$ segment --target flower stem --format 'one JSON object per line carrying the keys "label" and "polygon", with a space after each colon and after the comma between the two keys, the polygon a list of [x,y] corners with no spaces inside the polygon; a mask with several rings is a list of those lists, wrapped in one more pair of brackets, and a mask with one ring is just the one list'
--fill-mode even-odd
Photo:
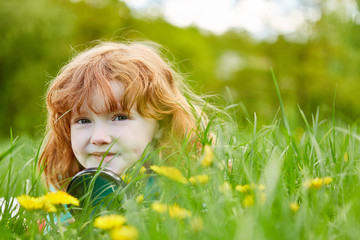
{"label": "flower stem", "polygon": [[61,239],[65,240],[65,238],[61,222],[60,214],[57,213],[56,215],[57,219],[58,226],[61,237]]}

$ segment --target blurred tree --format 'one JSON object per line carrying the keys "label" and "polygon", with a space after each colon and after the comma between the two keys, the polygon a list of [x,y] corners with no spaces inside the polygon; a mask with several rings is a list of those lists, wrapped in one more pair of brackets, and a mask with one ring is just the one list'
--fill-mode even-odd
{"label": "blurred tree", "polygon": [[[306,41],[293,42],[286,36],[280,36],[274,41],[256,41],[245,32],[237,29],[231,29],[222,35],[216,35],[193,26],[185,28],[175,27],[158,17],[135,14],[122,2],[117,0],[36,0],[0,1],[0,21],[1,27],[0,50],[0,137],[8,137],[10,127],[14,128],[15,135],[28,134],[39,136],[45,124],[44,100],[46,85],[57,73],[62,65],[76,52],[88,47],[95,40],[151,40],[159,43],[165,47],[164,53],[185,76],[197,92],[213,93],[225,96],[228,88],[234,103],[242,102],[250,112],[257,111],[259,120],[268,121],[272,119],[279,106],[270,73],[271,66],[275,70],[287,108],[295,108],[298,103],[307,114],[313,113],[319,105],[325,114],[331,114],[332,99],[337,85],[337,111],[356,119],[360,112],[356,93],[360,90],[360,55],[358,54],[360,45],[360,20],[348,17],[346,12],[326,10],[325,1],[310,1],[322,10],[321,18],[307,27],[310,34]],[[246,116],[238,111],[239,119]]]}
{"label": "blurred tree", "polygon": [[129,10],[123,3],[116,1],[98,1],[86,2],[82,1],[76,2],[56,0],[40,0],[36,1],[24,0],[0,1],[0,21],[3,27],[1,29],[3,38],[0,39],[0,46],[2,50],[0,54],[0,101],[2,102],[0,110],[0,136],[9,136],[9,127],[13,127],[15,134],[22,133],[34,134],[43,130],[45,115],[42,111],[44,104],[43,98],[46,84],[48,80],[55,76],[61,65],[68,60],[72,53],[72,45],[79,50],[85,47],[84,43],[106,37],[110,39],[115,32],[123,27],[128,26]]}

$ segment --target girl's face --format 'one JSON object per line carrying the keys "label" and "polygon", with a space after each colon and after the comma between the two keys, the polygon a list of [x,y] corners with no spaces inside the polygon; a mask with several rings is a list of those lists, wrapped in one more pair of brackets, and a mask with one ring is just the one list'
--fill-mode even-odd
{"label": "girl's face", "polygon": [[[90,110],[85,101],[80,109],[80,113],[73,113],[71,120],[71,141],[72,149],[79,163],[85,168],[98,167],[102,159],[104,158],[102,166],[111,170],[119,175],[129,166],[139,160],[149,142],[152,140],[158,127],[158,120],[142,117],[135,109],[131,109],[130,116],[120,110],[115,112],[105,112],[100,114],[96,114]],[[124,91],[122,84],[111,82],[112,88],[117,98],[121,97]],[[102,96],[92,96],[92,102],[96,104],[95,109],[105,109],[105,105],[104,101],[101,97]],[[104,156],[108,150],[108,155]]]}

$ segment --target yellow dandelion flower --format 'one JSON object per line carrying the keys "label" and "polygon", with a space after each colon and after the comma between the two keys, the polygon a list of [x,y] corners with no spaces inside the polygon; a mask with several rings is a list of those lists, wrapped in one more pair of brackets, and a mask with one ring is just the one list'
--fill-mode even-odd
{"label": "yellow dandelion flower", "polygon": [[53,204],[49,201],[45,199],[43,199],[43,210],[47,212],[56,212],[57,210],[57,209],[54,204]]}
{"label": "yellow dandelion flower", "polygon": [[42,196],[43,197],[33,197],[26,195],[21,195],[23,196],[19,196],[17,199],[21,205],[22,206],[27,210],[43,210],[47,212],[56,212],[57,210],[57,208],[48,200]]}
{"label": "yellow dandelion flower", "polygon": [[201,231],[203,228],[203,219],[201,217],[197,216],[197,217],[192,218],[190,223],[191,227],[191,229],[195,232]]}
{"label": "yellow dandelion flower", "polygon": [[136,197],[136,201],[139,205],[140,204],[142,203],[144,199],[144,195],[142,194]]}
{"label": "yellow dandelion flower", "polygon": [[146,169],[143,165],[140,170],[140,174],[144,174],[146,171]]}
{"label": "yellow dandelion flower", "polygon": [[209,167],[208,166],[212,165],[214,157],[214,154],[212,149],[209,145],[205,145],[204,148],[204,154],[201,160],[201,165],[205,167]]}
{"label": "yellow dandelion flower", "polygon": [[345,152],[344,156],[344,160],[347,164],[348,160],[348,154],[349,153]]}
{"label": "yellow dandelion flower", "polygon": [[112,215],[101,216],[97,217],[94,222],[93,225],[98,228],[105,230],[107,230],[117,228],[123,226],[123,225],[126,221],[126,218],[123,216],[115,214],[110,214]]}
{"label": "yellow dandelion flower", "polygon": [[152,207],[153,210],[159,213],[164,213],[166,212],[168,207],[167,206],[167,205],[159,203],[160,202],[156,202],[154,203],[153,203],[151,207]]}
{"label": "yellow dandelion flower", "polygon": [[44,205],[44,203],[43,199],[29,196],[30,195],[22,195],[16,198],[18,199],[19,204],[27,210],[33,210],[42,209]]}
{"label": "yellow dandelion flower", "polygon": [[237,185],[235,188],[236,190],[242,193],[249,193],[251,190],[251,186],[248,184],[244,184],[246,185]]}
{"label": "yellow dandelion flower", "polygon": [[260,195],[259,199],[259,203],[262,205],[265,203],[266,199],[266,195],[263,191]]}
{"label": "yellow dandelion flower", "polygon": [[324,177],[323,180],[324,185],[326,185],[330,184],[333,180],[333,178],[331,177]]}
{"label": "yellow dandelion flower", "polygon": [[169,215],[171,218],[178,219],[184,219],[188,217],[191,217],[192,213],[189,210],[179,207],[178,204],[174,204],[174,205],[169,206],[168,211],[169,211]]}
{"label": "yellow dandelion flower", "polygon": [[243,205],[246,207],[250,207],[254,205],[254,199],[253,195],[246,195],[243,201]]}
{"label": "yellow dandelion flower", "polygon": [[58,192],[51,192],[47,193],[44,197],[44,199],[48,200],[51,204],[71,204],[75,206],[79,206],[79,200],[76,198],[65,192],[61,191],[56,191]]}
{"label": "yellow dandelion flower", "polygon": [[121,176],[121,178],[125,183],[129,184],[131,180],[131,177],[129,177],[129,174],[125,174]]}
{"label": "yellow dandelion flower", "polygon": [[300,207],[299,204],[295,203],[297,202],[292,202],[291,204],[290,202],[290,207],[291,211],[295,213],[296,212],[298,211]]}
{"label": "yellow dandelion flower", "polygon": [[331,177],[326,177],[322,178],[316,177],[316,178],[305,182],[304,185],[305,187],[310,188],[314,188],[318,189],[323,186],[326,185],[330,184],[333,180],[333,178]]}
{"label": "yellow dandelion flower", "polygon": [[223,185],[219,186],[219,190],[224,193],[230,192],[232,187],[231,188],[231,184],[225,181]]}
{"label": "yellow dandelion flower", "polygon": [[131,226],[121,226],[123,227],[116,228],[111,231],[110,236],[112,240],[134,240],[138,239],[139,235],[138,231],[135,227]]}
{"label": "yellow dandelion flower", "polygon": [[316,188],[319,189],[323,184],[323,180],[322,178],[318,178],[318,177],[314,179],[311,181],[311,186]]}
{"label": "yellow dandelion flower", "polygon": [[160,166],[152,165],[150,168],[155,172],[177,182],[185,184],[187,183],[187,180],[178,169],[174,167]]}
{"label": "yellow dandelion flower", "polygon": [[205,184],[208,183],[209,180],[209,176],[204,174],[205,175],[199,175],[192,177],[189,178],[189,182],[194,185],[199,184],[197,183],[201,184]]}

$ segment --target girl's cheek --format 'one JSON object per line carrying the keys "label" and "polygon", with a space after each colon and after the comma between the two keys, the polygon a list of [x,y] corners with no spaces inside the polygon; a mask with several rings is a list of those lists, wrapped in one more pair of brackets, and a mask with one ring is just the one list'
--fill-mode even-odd
{"label": "girl's cheek", "polygon": [[86,144],[87,139],[86,134],[85,134],[80,131],[75,130],[71,132],[71,144],[74,152],[78,150],[82,145]]}

